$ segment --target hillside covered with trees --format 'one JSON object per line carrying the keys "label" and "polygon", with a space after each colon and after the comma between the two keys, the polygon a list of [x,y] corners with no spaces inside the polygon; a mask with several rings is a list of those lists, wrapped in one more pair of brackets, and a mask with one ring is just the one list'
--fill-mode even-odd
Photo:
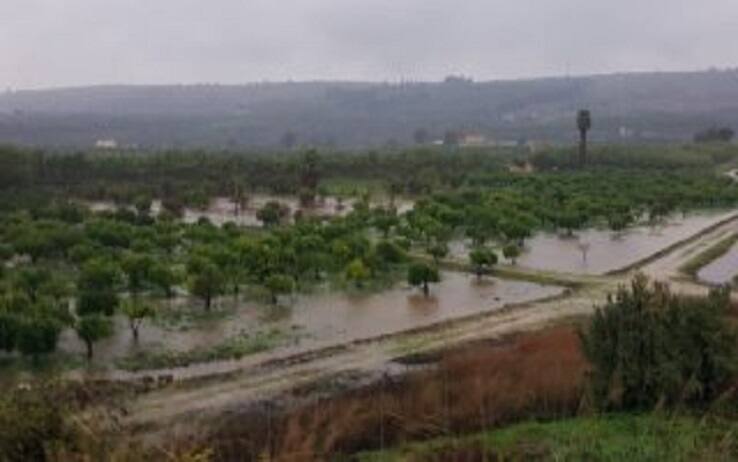
{"label": "hillside covered with trees", "polygon": [[453,76],[441,82],[372,83],[366,82],[316,82],[258,83],[239,86],[213,85],[181,86],[111,86],[33,91],[9,91],[0,95],[0,141],[30,145],[90,147],[98,140],[114,140],[121,146],[158,147],[273,147],[320,146],[359,147],[428,143],[448,137],[449,133],[477,133],[499,142],[542,141],[557,143],[573,141],[572,122],[578,109],[588,106],[594,116],[593,141],[643,142],[691,140],[695,134],[713,126],[738,127],[738,71],[731,70],[688,73],[621,74],[568,78],[480,82]]}

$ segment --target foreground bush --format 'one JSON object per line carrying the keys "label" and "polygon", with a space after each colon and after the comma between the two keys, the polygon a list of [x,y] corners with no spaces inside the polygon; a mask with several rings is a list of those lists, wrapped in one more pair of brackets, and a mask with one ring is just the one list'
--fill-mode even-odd
{"label": "foreground bush", "polygon": [[672,294],[667,285],[659,283],[650,284],[646,276],[638,276],[632,281],[630,289],[622,288],[601,308],[597,310],[588,329],[582,335],[583,351],[592,365],[591,386],[596,405],[603,410],[624,409],[649,409],[657,405],[706,404],[715,399],[734,377],[736,346],[735,334],[726,321],[726,315],[730,307],[730,292],[728,288],[715,289],[706,297],[689,297]]}
{"label": "foreground bush", "polygon": [[69,444],[72,439],[72,433],[68,426],[65,416],[65,412],[50,394],[17,391],[6,393],[0,400],[0,461],[40,461],[47,460],[48,452],[56,446]]}

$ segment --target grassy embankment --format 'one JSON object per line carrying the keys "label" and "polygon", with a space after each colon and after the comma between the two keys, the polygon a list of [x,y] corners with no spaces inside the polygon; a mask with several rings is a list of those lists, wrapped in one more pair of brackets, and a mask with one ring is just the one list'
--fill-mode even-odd
{"label": "grassy embankment", "polygon": [[727,253],[738,241],[738,233],[734,233],[723,239],[714,245],[703,251],[698,254],[678,269],[683,273],[693,279],[696,279],[699,271],[704,267]]}

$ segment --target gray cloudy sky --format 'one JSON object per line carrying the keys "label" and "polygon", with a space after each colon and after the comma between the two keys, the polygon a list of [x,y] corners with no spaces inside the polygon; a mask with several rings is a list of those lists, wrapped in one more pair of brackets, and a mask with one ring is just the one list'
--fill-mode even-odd
{"label": "gray cloudy sky", "polygon": [[239,83],[262,80],[317,79],[384,80],[412,79],[437,80],[450,73],[464,73],[480,80],[564,74],[567,68],[574,74],[638,70],[674,70],[738,66],[735,44],[738,37],[738,0],[0,0],[0,86],[19,88],[115,83],[187,83],[206,82]]}

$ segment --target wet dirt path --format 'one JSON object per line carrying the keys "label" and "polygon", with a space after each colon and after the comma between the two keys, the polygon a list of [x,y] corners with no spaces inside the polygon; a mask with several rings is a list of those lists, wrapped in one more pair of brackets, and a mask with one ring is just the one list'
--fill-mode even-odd
{"label": "wet dirt path", "polygon": [[[297,387],[346,374],[356,377],[371,377],[383,373],[393,366],[392,360],[406,355],[448,349],[471,341],[500,338],[515,333],[535,330],[566,319],[577,318],[591,314],[595,306],[604,302],[608,293],[615,291],[619,285],[625,284],[639,271],[653,278],[670,282],[674,291],[692,294],[705,294],[708,289],[679,274],[679,267],[702,250],[717,242],[727,234],[738,230],[738,221],[734,219],[703,231],[624,272],[607,276],[580,276],[568,274],[558,276],[562,285],[574,286],[563,295],[515,306],[509,306],[501,310],[454,320],[417,330],[300,354],[274,362],[243,369],[223,375],[176,383],[167,388],[142,395],[129,404],[123,424],[132,429],[164,429],[168,431],[183,432],[220,415],[257,401],[282,396]],[[523,278],[556,280],[557,274],[503,266],[498,273]]]}

